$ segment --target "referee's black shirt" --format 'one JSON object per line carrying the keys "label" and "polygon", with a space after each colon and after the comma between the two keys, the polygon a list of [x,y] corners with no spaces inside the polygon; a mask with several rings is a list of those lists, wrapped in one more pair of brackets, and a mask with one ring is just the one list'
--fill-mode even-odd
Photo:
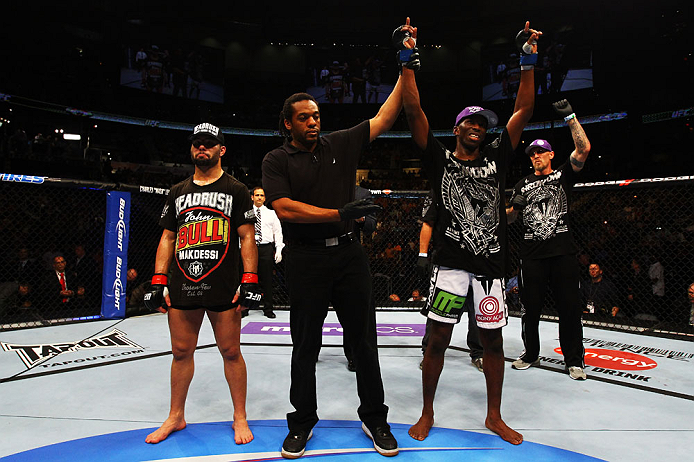
{"label": "referee's black shirt", "polygon": [[[266,205],[270,207],[273,201],[285,197],[321,208],[336,209],[354,200],[354,189],[357,165],[363,149],[369,144],[370,124],[368,120],[352,128],[338,131],[319,137],[316,148],[312,153],[298,149],[287,141],[281,146],[269,152],[265,157],[262,164],[262,182],[266,197]],[[321,239],[339,236],[353,230],[353,220],[325,223],[294,223],[282,222],[284,239]]]}

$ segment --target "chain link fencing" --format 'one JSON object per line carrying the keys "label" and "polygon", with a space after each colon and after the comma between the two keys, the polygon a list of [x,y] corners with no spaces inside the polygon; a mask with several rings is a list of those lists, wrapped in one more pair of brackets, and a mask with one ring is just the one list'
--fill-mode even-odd
{"label": "chain link fencing", "polygon": [[[45,178],[15,175],[3,175],[0,184],[0,201],[2,208],[0,223],[0,317],[1,328],[12,328],[45,325],[58,320],[98,317],[100,313],[102,280],[101,274],[104,234],[105,199],[107,191],[81,185],[77,182],[44,182]],[[59,276],[63,272],[63,282]]]}
{"label": "chain link fencing", "polygon": [[[694,181],[688,177],[663,181],[641,180],[575,185],[572,214],[574,236],[579,249],[576,262],[580,267],[583,305],[588,312],[587,299],[594,288],[589,269],[591,264],[599,265],[606,286],[605,305],[594,305],[594,313],[584,312],[584,324],[630,331],[694,338],[691,320],[693,305],[686,292],[694,279]],[[0,195],[7,207],[0,223],[3,237],[0,264],[0,329],[24,327],[64,319],[98,316],[100,305],[101,272],[106,190],[117,185],[87,188],[75,182],[36,185],[13,182],[0,182]],[[378,216],[377,229],[372,235],[362,235],[362,243],[370,259],[374,302],[379,310],[420,310],[424,301],[410,301],[415,290],[426,296],[428,281],[416,276],[422,208],[426,191],[372,191],[375,199],[384,209]],[[169,190],[139,186],[130,188],[132,194],[126,294],[127,315],[145,313],[142,300],[149,285],[161,231],[158,221]],[[51,264],[55,255],[63,255],[67,263],[66,273],[75,272],[75,247],[84,246],[91,267],[74,282],[85,286],[84,295],[70,297],[69,302],[51,300],[45,287],[58,281]],[[519,220],[509,226],[509,261],[507,279],[507,302],[511,316],[521,316],[521,307],[515,283],[519,265],[518,246],[522,236]],[[288,308],[288,295],[285,283],[284,262],[279,262],[274,271],[274,305],[277,309]],[[16,270],[26,251],[35,270],[23,277]],[[552,320],[558,316],[549,290],[542,317]],[[29,282],[29,296],[23,294],[20,282]]]}

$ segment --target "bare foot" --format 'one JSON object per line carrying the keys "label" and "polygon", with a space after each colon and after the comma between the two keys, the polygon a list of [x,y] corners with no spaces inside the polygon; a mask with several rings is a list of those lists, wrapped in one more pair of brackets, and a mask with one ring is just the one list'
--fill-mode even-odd
{"label": "bare foot", "polygon": [[498,420],[493,420],[487,417],[485,421],[485,426],[490,430],[497,434],[504,440],[512,444],[516,445],[521,444],[523,440],[523,436],[519,433],[507,426],[503,420],[499,418]]}
{"label": "bare foot", "polygon": [[422,441],[428,436],[429,432],[433,425],[434,421],[433,416],[428,416],[422,415],[416,424],[409,428],[408,434],[413,438],[417,440]]}
{"label": "bare foot", "polygon": [[156,444],[164,440],[172,433],[184,429],[186,426],[186,421],[182,418],[179,419],[170,417],[162,424],[160,428],[150,434],[146,438],[146,443]]}
{"label": "bare foot", "polygon": [[232,427],[235,433],[235,444],[246,444],[252,441],[254,437],[250,429],[246,420],[237,419],[233,422]]}

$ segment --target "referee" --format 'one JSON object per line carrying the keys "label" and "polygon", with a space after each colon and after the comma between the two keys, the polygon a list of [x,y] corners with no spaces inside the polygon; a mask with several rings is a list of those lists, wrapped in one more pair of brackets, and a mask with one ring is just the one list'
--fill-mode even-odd
{"label": "referee", "polygon": [[313,427],[318,423],[315,368],[322,341],[322,328],[329,304],[333,305],[344,331],[344,342],[353,353],[360,404],[358,414],[363,423],[362,429],[373,441],[378,452],[389,457],[398,453],[397,443],[386,421],[388,408],[384,403],[384,394],[378,357],[375,324],[375,311],[371,304],[371,281],[368,259],[354,232],[355,220],[381,209],[368,199],[354,201],[357,164],[362,151],[373,140],[392,126],[401,110],[401,88],[399,82],[376,116],[351,128],[320,136],[321,121],[318,105],[313,96],[305,93],[296,93],[285,100],[280,117],[280,130],[286,137],[284,144],[268,153],[262,162],[262,178],[268,205],[274,209],[282,222],[286,247],[285,264],[290,302],[290,324],[293,347],[291,366],[290,400],[296,411],[287,414],[289,432],[283,443],[282,456],[286,458],[302,457]]}
{"label": "referee", "polygon": [[[266,317],[272,319],[276,318],[273,302],[274,291],[273,280],[273,272],[274,264],[279,264],[282,259],[282,252],[284,245],[281,224],[274,211],[269,209],[265,205],[265,194],[263,188],[255,187],[252,192],[253,210],[256,217],[255,230],[255,240],[258,247],[258,272],[259,280],[263,293],[263,312]],[[244,314],[249,313],[244,310]]]}

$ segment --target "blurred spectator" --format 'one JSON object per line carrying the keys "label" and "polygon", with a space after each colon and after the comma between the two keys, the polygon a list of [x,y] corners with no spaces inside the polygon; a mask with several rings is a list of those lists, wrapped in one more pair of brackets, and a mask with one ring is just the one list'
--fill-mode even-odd
{"label": "blurred spectator", "polygon": [[20,321],[25,321],[36,317],[36,313],[34,309],[33,295],[31,285],[25,281],[20,281],[16,290],[5,299],[0,301],[0,322],[4,323]]}
{"label": "blurred spectator", "polygon": [[68,266],[73,274],[75,284],[85,289],[85,301],[91,305],[100,304],[100,296],[99,289],[101,285],[101,275],[97,268],[96,262],[87,254],[84,244],[77,244],[74,248],[74,255]]}
{"label": "blurred spectator", "polygon": [[32,284],[36,282],[41,271],[40,267],[36,260],[30,257],[29,250],[27,247],[20,247],[17,252],[16,257],[0,268],[2,272],[0,275],[0,306],[3,305],[4,301],[18,290],[18,282],[23,281],[28,284]]}
{"label": "blurred spectator", "polygon": [[627,298],[623,306],[623,314],[628,317],[632,317],[639,313],[649,311],[649,305],[651,301],[651,283],[647,272],[642,268],[639,259],[632,259],[625,283],[626,286]]}
{"label": "blurred spectator", "polygon": [[62,254],[53,258],[53,269],[47,271],[44,276],[42,287],[41,299],[44,317],[55,316],[66,316],[72,314],[76,314],[74,310],[79,303],[80,299],[84,297],[85,289],[77,284],[74,277],[70,272],[66,271],[66,261]]}
{"label": "blurred spectator", "polygon": [[618,293],[615,285],[604,277],[600,267],[596,262],[589,265],[590,282],[582,282],[580,287],[583,300],[583,312],[587,318],[602,320],[616,317],[620,310],[618,306]]}
{"label": "blurred spectator", "polygon": [[407,300],[410,302],[417,302],[424,301],[424,298],[420,293],[419,289],[414,289],[412,292],[411,297]]}
{"label": "blurred spectator", "polygon": [[653,313],[659,320],[663,320],[666,317],[664,311],[666,310],[665,297],[665,269],[659,259],[655,259],[655,261],[649,266],[648,275],[651,281],[652,295]]}
{"label": "blurred spectator", "polygon": [[126,274],[127,283],[126,284],[126,317],[149,313],[151,312],[144,307],[144,296],[150,287],[150,281],[142,281],[136,269],[134,268],[129,268]]}
{"label": "blurred spectator", "polygon": [[509,311],[521,311],[521,307],[519,287],[518,280],[518,268],[515,268],[511,276],[507,281],[505,290],[506,294],[506,300],[508,307]]}

